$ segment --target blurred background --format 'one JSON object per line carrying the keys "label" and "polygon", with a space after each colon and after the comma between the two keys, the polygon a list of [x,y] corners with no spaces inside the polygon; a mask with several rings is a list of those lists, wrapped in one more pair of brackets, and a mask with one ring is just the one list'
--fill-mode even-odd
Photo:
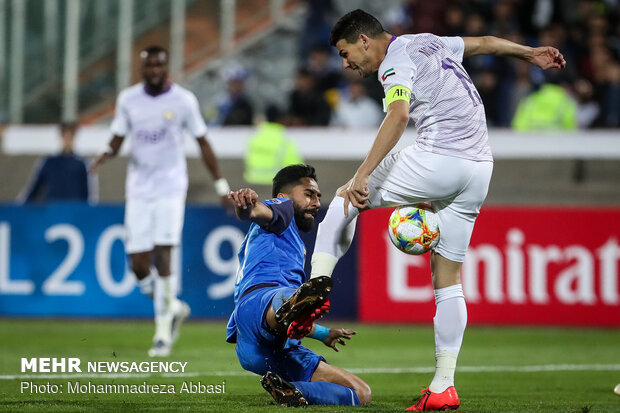
{"label": "blurred background", "polygon": [[[330,28],[342,14],[359,7],[377,16],[389,32],[396,34],[431,32],[443,36],[494,35],[532,46],[547,45],[559,48],[567,62],[566,70],[545,72],[518,60],[485,56],[466,59],[464,64],[483,99],[496,163],[487,202],[475,232],[465,277],[472,323],[620,325],[619,257],[620,215],[620,4],[615,0],[153,0],[0,0],[0,105],[2,148],[0,156],[0,314],[46,316],[142,316],[152,311],[148,299],[140,295],[124,262],[122,225],[126,155],[112,161],[95,176],[90,176],[88,203],[61,203],[28,197],[41,157],[60,151],[62,124],[76,123],[74,152],[87,160],[106,149],[116,96],[121,89],[141,81],[138,52],[147,45],[160,44],[170,49],[170,77],[196,94],[209,129],[208,137],[232,188],[250,185],[269,198],[269,183],[254,175],[248,163],[251,153],[250,141],[265,124],[280,124],[293,154],[316,167],[326,207],[337,188],[352,176],[370,147],[383,116],[381,102],[383,92],[375,76],[364,80],[344,72],[341,60],[328,44]],[[374,321],[430,322],[432,315],[432,293],[423,257],[407,257],[390,247],[385,234],[388,210],[363,215],[357,240],[339,268],[338,282],[351,287],[332,300],[335,317]],[[185,294],[197,317],[225,318],[231,309],[237,250],[246,227],[226,214],[199,159],[197,145],[188,137],[187,150],[190,181],[183,244],[176,255]],[[382,316],[365,311],[376,299],[390,302]],[[399,145],[410,144],[415,138],[415,126],[410,125]],[[305,237],[311,254],[314,234]],[[515,309],[504,321],[497,315]]]}

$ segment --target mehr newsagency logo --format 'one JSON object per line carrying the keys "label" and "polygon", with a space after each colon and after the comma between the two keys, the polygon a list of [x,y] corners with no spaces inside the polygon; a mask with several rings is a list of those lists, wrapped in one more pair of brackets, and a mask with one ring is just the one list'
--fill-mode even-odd
{"label": "mehr newsagency logo", "polygon": [[[226,393],[226,380],[219,383],[203,383],[199,381],[189,381],[152,384],[145,380],[140,383],[123,383],[121,379],[130,379],[152,377],[171,379],[196,375],[186,371],[188,362],[174,361],[89,361],[83,364],[81,358],[67,357],[40,357],[28,358],[22,357],[21,362],[21,373],[29,373],[21,377],[20,392],[30,394],[61,394],[65,393],[82,394],[125,393],[129,394],[146,393],[165,393],[180,394],[185,393],[222,394]],[[29,380],[42,378],[51,379],[70,379],[62,383],[55,382],[39,383]],[[114,383],[99,383],[91,381],[92,378],[101,379],[114,379]]]}

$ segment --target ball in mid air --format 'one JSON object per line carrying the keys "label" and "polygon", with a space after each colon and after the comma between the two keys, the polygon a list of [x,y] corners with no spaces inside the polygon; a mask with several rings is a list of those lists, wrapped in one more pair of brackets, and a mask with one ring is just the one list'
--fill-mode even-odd
{"label": "ball in mid air", "polygon": [[415,255],[420,255],[426,253],[437,245],[440,236],[438,215],[429,210],[411,206],[401,206],[393,211],[390,217],[388,230],[389,236],[393,244],[400,250],[408,254]]}

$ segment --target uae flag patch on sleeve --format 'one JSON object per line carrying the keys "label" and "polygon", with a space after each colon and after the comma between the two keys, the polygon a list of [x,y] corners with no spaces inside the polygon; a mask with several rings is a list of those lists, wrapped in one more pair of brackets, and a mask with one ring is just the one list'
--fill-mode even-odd
{"label": "uae flag patch on sleeve", "polygon": [[389,68],[391,69],[386,70],[381,77],[383,82],[385,82],[388,77],[396,74],[394,68]]}

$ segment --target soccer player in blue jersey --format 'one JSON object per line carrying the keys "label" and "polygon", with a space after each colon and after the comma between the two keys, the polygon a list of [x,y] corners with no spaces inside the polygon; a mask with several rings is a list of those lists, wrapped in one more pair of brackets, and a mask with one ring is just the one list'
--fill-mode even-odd
{"label": "soccer player in blue jersey", "polygon": [[[307,335],[338,351],[337,344],[345,345],[344,339],[350,339],[355,332],[348,329],[330,329],[312,322],[327,311],[327,298],[331,285],[330,277],[320,277],[304,284],[305,247],[298,230],[307,232],[313,228],[315,218],[320,206],[320,193],[314,168],[308,165],[291,165],[280,170],[273,179],[272,200],[259,202],[256,192],[248,188],[230,192],[228,196],[235,204],[237,216],[243,220],[250,220],[252,224],[239,251],[239,266],[234,295],[236,305],[227,326],[227,342],[236,343],[236,352],[242,368],[263,376],[260,382],[278,404],[294,407],[312,404],[353,405],[368,404],[372,398],[370,388],[362,379],[340,368],[326,363],[324,358],[301,345],[300,336]],[[291,332],[291,327],[298,327],[297,332]]]}

